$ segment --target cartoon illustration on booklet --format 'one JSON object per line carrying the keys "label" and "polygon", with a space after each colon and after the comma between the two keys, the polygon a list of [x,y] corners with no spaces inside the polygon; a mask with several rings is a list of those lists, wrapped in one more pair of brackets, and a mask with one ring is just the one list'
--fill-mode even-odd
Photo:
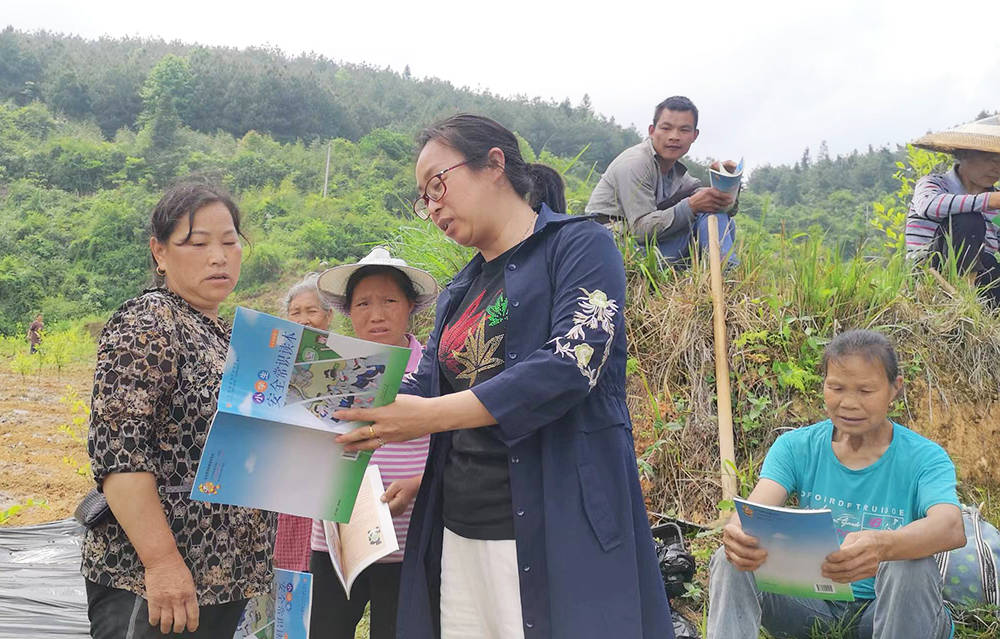
{"label": "cartoon illustration on booklet", "polygon": [[378,355],[366,358],[341,359],[307,362],[298,362],[294,365],[284,405],[304,405],[312,413],[321,419],[337,422],[331,413],[343,408],[359,407],[368,408],[373,406],[378,385],[387,368],[385,363]]}
{"label": "cartoon illustration on booklet", "polygon": [[410,356],[409,349],[375,343],[321,331],[253,310],[238,307],[219,395],[218,408],[211,426],[191,494],[191,499],[252,507],[338,522],[348,522],[371,453],[346,453],[334,437],[361,424],[340,422],[332,414],[341,408],[381,406],[393,402]]}
{"label": "cartoon illustration on booklet", "polygon": [[380,501],[384,488],[378,465],[370,465],[365,474],[349,524],[324,521],[324,530],[333,567],[349,599],[354,580],[369,565],[399,549],[390,511],[387,503]]}
{"label": "cartoon illustration on booklet", "polygon": [[312,574],[275,568],[274,573],[274,586],[271,592],[253,598],[248,601],[233,639],[308,639],[312,605]]}

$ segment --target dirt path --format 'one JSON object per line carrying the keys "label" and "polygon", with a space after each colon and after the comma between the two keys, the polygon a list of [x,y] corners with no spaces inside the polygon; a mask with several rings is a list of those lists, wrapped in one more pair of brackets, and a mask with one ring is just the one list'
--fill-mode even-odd
{"label": "dirt path", "polygon": [[0,362],[0,513],[17,504],[24,504],[31,500],[46,500],[47,507],[26,507],[3,525],[24,525],[60,519],[71,515],[77,503],[93,484],[89,470],[86,448],[86,422],[75,430],[78,438],[60,430],[61,425],[72,425],[74,417],[83,415],[78,411],[74,414],[71,402],[59,401],[74,394],[89,406],[94,371],[90,366],[76,365],[58,375],[52,370],[45,370],[39,375],[29,375],[23,379]]}

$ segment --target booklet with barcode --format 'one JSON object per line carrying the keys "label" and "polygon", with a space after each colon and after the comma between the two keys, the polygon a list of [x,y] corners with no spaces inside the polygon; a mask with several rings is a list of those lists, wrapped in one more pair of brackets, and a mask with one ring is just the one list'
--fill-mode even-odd
{"label": "booklet with barcode", "polygon": [[323,522],[330,559],[349,600],[353,583],[359,574],[370,565],[380,559],[397,551],[399,547],[388,503],[381,501],[384,486],[378,465],[368,465],[349,523]]}
{"label": "booklet with barcode", "polygon": [[190,497],[197,500],[243,506],[338,522],[348,522],[371,452],[347,453],[334,437],[362,425],[356,422],[341,422],[332,416],[340,408],[382,406],[394,400],[410,357],[410,349],[361,340],[311,328],[267,314],[243,308],[237,308],[216,410],[205,444]]}
{"label": "booklet with barcode", "polygon": [[840,548],[830,509],[811,510],[761,505],[738,498],[733,498],[743,531],[758,540],[760,547],[768,552],[767,560],[753,573],[758,589],[762,591],[791,596],[840,601],[854,601],[854,595],[850,584],[837,583],[821,575],[821,567],[827,556]]}

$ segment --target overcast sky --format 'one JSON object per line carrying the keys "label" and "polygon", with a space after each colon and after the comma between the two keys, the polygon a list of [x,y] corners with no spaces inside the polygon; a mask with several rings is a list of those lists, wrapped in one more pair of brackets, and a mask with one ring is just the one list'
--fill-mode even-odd
{"label": "overcast sky", "polygon": [[511,0],[479,2],[326,1],[192,0],[151,3],[115,0],[0,0],[0,22],[25,31],[43,29],[88,37],[137,35],[236,47],[275,45],[291,55],[310,50],[336,60],[403,69],[408,64],[415,77],[439,76],[458,86],[578,103],[586,92],[595,110],[645,134],[655,103],[672,94],[688,95],[701,109],[701,135],[691,152],[697,157],[745,157],[749,165],[795,162],[808,145],[814,153],[824,139],[833,155],[874,146],[906,142],[926,132],[970,120],[981,110],[1000,110],[1000,39],[996,36],[1000,5],[997,0],[901,1],[771,2],[759,0],[703,2],[617,0],[597,3]]}

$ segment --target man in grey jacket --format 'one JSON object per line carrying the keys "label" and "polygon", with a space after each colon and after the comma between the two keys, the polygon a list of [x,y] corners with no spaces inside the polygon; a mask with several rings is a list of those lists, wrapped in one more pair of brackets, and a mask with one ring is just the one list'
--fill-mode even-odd
{"label": "man in grey jacket", "polygon": [[[702,250],[708,248],[708,223],[716,223],[719,229],[722,254],[730,264],[737,260],[732,254],[735,226],[730,217],[735,211],[733,197],[714,188],[704,186],[700,180],[688,174],[686,167],[679,161],[698,137],[698,110],[688,98],[674,95],[657,105],[648,138],[621,153],[609,166],[593,192],[586,208],[586,214],[596,214],[599,221],[617,227],[624,226],[642,246],[655,245],[662,256],[670,263],[683,263],[690,258],[690,246],[694,240]],[[734,163],[726,161],[727,169],[735,168]]]}

